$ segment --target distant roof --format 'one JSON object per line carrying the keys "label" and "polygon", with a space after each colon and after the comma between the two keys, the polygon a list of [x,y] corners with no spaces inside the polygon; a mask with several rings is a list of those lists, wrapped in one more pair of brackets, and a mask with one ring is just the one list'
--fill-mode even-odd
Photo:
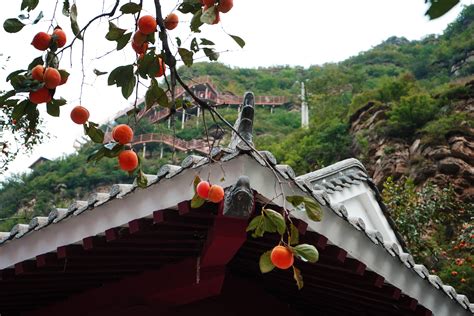
{"label": "distant roof", "polygon": [[41,156],[42,157],[40,157],[33,162],[28,168],[33,169],[34,169],[39,165],[47,161],[51,161],[50,160],[46,158]]}

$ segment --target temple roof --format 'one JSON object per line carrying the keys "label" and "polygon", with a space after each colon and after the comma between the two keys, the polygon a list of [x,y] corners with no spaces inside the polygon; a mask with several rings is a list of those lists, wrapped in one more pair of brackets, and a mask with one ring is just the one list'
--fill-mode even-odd
{"label": "temple roof", "polygon": [[[59,208],[52,210],[48,217],[34,217],[29,224],[18,224],[9,232],[0,233],[0,265],[1,273],[0,288],[7,288],[9,283],[29,269],[39,270],[51,255],[57,260],[67,257],[69,253],[83,252],[89,246],[92,250],[95,244],[105,244],[119,235],[124,228],[128,228],[126,234],[137,232],[148,226],[166,225],[170,231],[181,231],[182,236],[201,233],[205,235],[214,206],[207,206],[205,211],[199,216],[193,211],[190,217],[181,217],[189,212],[189,202],[193,194],[191,182],[196,175],[210,174],[211,182],[216,183],[223,177],[222,186],[229,187],[241,173],[249,175],[252,188],[258,195],[258,204],[273,199],[272,204],[276,207],[282,207],[283,201],[275,196],[274,180],[284,181],[284,192],[311,196],[323,206],[324,218],[322,222],[313,222],[294,209],[292,215],[306,231],[305,238],[316,244],[321,251],[321,256],[336,266],[340,263],[342,275],[345,269],[354,270],[350,277],[367,287],[368,279],[361,276],[379,277],[371,291],[375,293],[382,288],[390,292],[390,300],[395,301],[410,298],[413,311],[423,307],[438,315],[462,315],[474,309],[465,295],[459,294],[450,286],[442,283],[439,277],[431,274],[423,265],[416,264],[410,254],[400,249],[396,243],[384,241],[382,235],[377,231],[367,229],[362,218],[351,217],[343,203],[332,204],[329,195],[340,186],[343,191],[351,182],[370,181],[361,171],[363,167],[355,160],[348,161],[329,167],[325,170],[298,177],[288,165],[278,165],[273,155],[264,151],[257,153],[237,149],[215,148],[209,157],[189,156],[182,162],[181,166],[163,165],[156,174],[148,175],[148,188],[140,189],[134,184],[118,184],[111,187],[110,193],[92,193],[87,200],[73,202],[68,208]],[[263,249],[272,245],[272,237],[262,243],[249,237],[242,251],[252,253],[257,267],[258,258],[250,249]],[[199,253],[199,247],[185,250],[170,255],[168,259]],[[324,266],[304,264],[309,268],[303,273],[320,273]],[[5,292],[0,293],[0,304],[10,300]],[[238,254],[232,266],[245,259]],[[272,173],[268,164],[276,166],[277,174]],[[198,238],[195,244],[201,244],[203,239]],[[343,177],[342,184],[334,181]],[[350,164],[360,170],[351,169]],[[329,189],[327,183],[333,184]],[[187,225],[190,230],[183,229]]]}
{"label": "temple roof", "polygon": [[[254,95],[247,92],[241,115],[235,126],[242,137],[234,137],[229,148],[213,148],[207,157],[189,155],[180,166],[165,164],[154,174],[147,174],[147,187],[142,189],[135,184],[114,184],[108,193],[93,193],[85,200],[74,201],[68,208],[55,208],[45,217],[35,217],[28,223],[15,225],[10,232],[0,232],[0,315],[103,315],[100,311],[107,307],[125,314],[123,303],[138,301],[140,306],[186,304],[220,294],[227,275],[248,277],[255,288],[259,287],[303,314],[309,311],[329,315],[466,315],[474,312],[474,304],[423,266],[415,263],[413,257],[406,251],[379,193],[360,162],[350,159],[298,177],[290,166],[278,163],[270,151],[251,151]],[[247,217],[237,218],[224,215],[224,203],[206,203],[195,210],[190,207],[194,192],[193,183],[197,175],[225,188],[231,187],[243,175],[247,176],[254,195],[253,216],[264,207],[290,211],[290,218],[300,233],[302,242],[314,245],[321,255],[318,263],[294,262],[303,273],[305,287],[299,292],[292,280],[292,273],[280,270],[260,275],[258,267],[259,256],[279,243],[280,236],[271,233],[256,239],[246,235]],[[321,222],[312,221],[301,208],[288,205],[284,197],[292,195],[311,197],[320,204],[323,214]]]}

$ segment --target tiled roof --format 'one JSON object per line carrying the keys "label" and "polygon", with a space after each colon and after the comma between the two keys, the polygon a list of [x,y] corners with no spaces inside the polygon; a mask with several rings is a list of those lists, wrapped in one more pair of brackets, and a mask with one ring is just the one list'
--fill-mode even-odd
{"label": "tiled roof", "polygon": [[358,160],[353,158],[349,158],[326,167],[300,176],[296,180],[306,184],[309,189],[316,190],[321,190],[331,194],[342,191],[354,185],[357,185],[364,182],[368,185],[374,194],[375,198],[390,226],[394,232],[403,250],[407,251],[406,244],[403,238],[399,232],[393,219],[391,218],[390,213],[383,201],[380,192],[374,182],[368,175],[366,170],[362,163]]}
{"label": "tiled roof", "polygon": [[[454,288],[442,282],[438,276],[430,274],[427,268],[422,265],[415,263],[411,255],[399,248],[396,244],[385,242],[379,232],[366,229],[364,222],[361,218],[348,217],[348,213],[343,204],[331,204],[328,194],[344,188],[360,181],[371,183],[362,165],[354,161],[338,163],[325,169],[299,177],[296,176],[292,168],[287,165],[279,165],[274,157],[270,152],[262,151],[258,154],[243,150],[230,150],[226,148],[215,148],[210,155],[213,161],[227,162],[243,155],[249,155],[264,167],[268,168],[268,164],[274,166],[277,173],[307,194],[313,197],[322,205],[328,208],[339,217],[348,223],[356,230],[367,237],[373,244],[384,249],[390,256],[398,258],[407,269],[413,270],[422,282],[427,282],[435,288],[440,290],[450,299],[456,302],[469,312],[474,313],[474,304],[471,304],[466,296],[456,292]],[[56,225],[73,217],[80,216],[85,212],[90,212],[115,199],[124,199],[135,190],[139,190],[136,184],[115,184],[108,193],[94,193],[86,200],[73,202],[68,208],[54,208],[47,217],[34,217],[29,224],[18,224],[13,227],[10,232],[0,232],[0,253],[2,244],[19,242],[23,237],[37,232],[51,225]],[[199,169],[211,163],[209,158],[192,155],[184,159],[181,166],[171,165],[163,165],[155,175],[147,175],[148,180],[148,187],[155,185],[165,179],[171,179],[185,170],[192,168]]]}

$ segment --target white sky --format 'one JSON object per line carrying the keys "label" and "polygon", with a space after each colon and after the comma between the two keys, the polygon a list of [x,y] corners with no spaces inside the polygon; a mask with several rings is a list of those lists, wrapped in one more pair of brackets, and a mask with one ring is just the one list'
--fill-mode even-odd
{"label": "white sky", "polygon": [[[446,15],[434,21],[429,21],[424,15],[427,8],[424,0],[280,0],[234,0],[234,7],[229,13],[221,15],[221,23],[217,26],[205,26],[200,36],[220,43],[218,50],[230,50],[221,54],[220,62],[237,67],[252,67],[280,65],[298,65],[306,67],[329,62],[337,62],[371,48],[391,36],[403,36],[410,40],[419,39],[428,34],[439,34],[455,19],[464,5],[472,4],[474,0],[464,0]],[[107,72],[118,66],[132,63],[135,55],[129,46],[119,52],[115,52],[100,59],[93,59],[102,55],[115,47],[114,43],[105,41],[104,37],[109,27],[105,19],[99,23],[94,23],[86,33],[84,66],[85,82],[81,104],[89,109],[92,121],[103,122],[133,101],[131,97],[128,101],[124,100],[118,88],[107,86],[107,75],[96,78],[92,72],[94,68]],[[68,99],[68,104],[62,107],[60,119],[49,117],[43,109],[42,114],[46,119],[46,128],[53,136],[48,142],[37,147],[32,155],[23,155],[10,165],[11,172],[25,171],[30,164],[41,155],[51,159],[73,151],[74,140],[83,135],[82,126],[76,125],[69,118],[69,111],[80,102],[80,89],[82,76],[81,63],[81,43],[77,40],[72,53],[72,67],[70,63],[69,51],[64,54],[60,66],[71,72],[71,76],[67,84],[58,88],[56,95]],[[0,90],[11,88],[4,80],[12,70],[26,68],[30,61],[41,54],[29,44],[35,33],[48,30],[55,0],[42,0],[39,7],[32,13],[32,20],[42,10],[45,16],[42,22],[34,26],[26,26],[20,33],[10,34],[0,29],[1,54],[0,65],[4,64],[5,56],[12,56],[5,71],[0,70]],[[109,11],[115,0],[77,0],[80,27],[101,10],[104,2],[105,11]],[[3,0],[0,21],[18,16],[21,0],[8,1]],[[178,36],[184,41],[187,37],[191,15],[179,15],[182,22],[175,30],[168,32],[172,38]],[[68,19],[61,14],[62,0],[60,0],[56,16],[57,22],[67,32],[68,41],[73,38]],[[241,50],[224,32],[241,36],[248,44]],[[133,29],[131,15],[118,20],[119,27]],[[171,12],[178,2],[162,0],[165,14]],[[145,0],[145,10],[153,14],[152,0]],[[182,45],[189,47],[190,38]]]}

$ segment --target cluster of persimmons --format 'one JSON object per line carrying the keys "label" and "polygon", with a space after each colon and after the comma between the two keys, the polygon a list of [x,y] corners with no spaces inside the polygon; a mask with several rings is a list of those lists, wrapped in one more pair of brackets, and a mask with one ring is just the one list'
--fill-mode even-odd
{"label": "cluster of persimmons", "polygon": [[[50,102],[52,99],[52,90],[67,82],[67,75],[61,76],[61,72],[57,69],[50,66],[45,68],[43,65],[36,65],[31,71],[32,79],[45,83],[43,87],[35,91],[31,91],[29,95],[30,101],[35,104],[46,103]],[[61,48],[66,44],[66,34],[60,27],[56,27],[51,35],[44,32],[39,32],[34,37],[31,44],[38,50],[44,51],[52,47]]]}

